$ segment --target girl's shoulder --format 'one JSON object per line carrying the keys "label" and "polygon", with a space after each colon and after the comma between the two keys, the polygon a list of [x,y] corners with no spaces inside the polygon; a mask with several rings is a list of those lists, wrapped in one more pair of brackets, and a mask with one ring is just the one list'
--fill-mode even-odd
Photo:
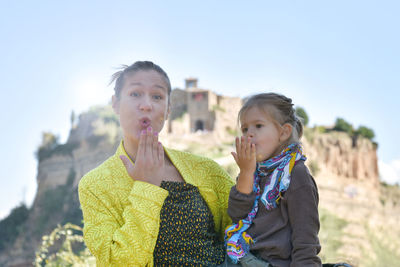
{"label": "girl's shoulder", "polygon": [[289,189],[294,190],[304,186],[309,186],[314,188],[317,189],[317,186],[315,181],[309,170],[306,165],[305,165],[303,160],[299,160],[301,161],[296,162],[292,170],[291,174],[291,178],[290,185]]}

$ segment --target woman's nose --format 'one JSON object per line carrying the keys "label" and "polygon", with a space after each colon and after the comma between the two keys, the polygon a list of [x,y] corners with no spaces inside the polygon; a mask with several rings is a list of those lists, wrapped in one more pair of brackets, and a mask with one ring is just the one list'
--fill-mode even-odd
{"label": "woman's nose", "polygon": [[150,111],[152,108],[151,101],[147,98],[149,97],[143,97],[140,102],[139,107],[141,111]]}

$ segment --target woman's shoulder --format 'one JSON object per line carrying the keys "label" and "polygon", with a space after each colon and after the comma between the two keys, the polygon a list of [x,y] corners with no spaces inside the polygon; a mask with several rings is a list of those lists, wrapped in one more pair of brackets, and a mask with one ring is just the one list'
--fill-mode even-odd
{"label": "woman's shoulder", "polygon": [[[114,183],[114,177],[121,176],[123,171],[117,163],[114,154],[98,166],[91,170],[82,177],[79,183],[79,190],[106,186]],[[121,173],[119,176],[119,171]]]}

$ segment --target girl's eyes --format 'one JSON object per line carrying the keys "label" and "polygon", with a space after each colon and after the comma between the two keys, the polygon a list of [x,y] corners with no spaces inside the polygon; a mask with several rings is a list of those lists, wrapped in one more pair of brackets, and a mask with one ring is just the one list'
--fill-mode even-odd
{"label": "girl's eyes", "polygon": [[[257,124],[254,126],[258,129],[262,128],[264,126],[261,124]],[[249,128],[245,127],[241,129],[242,133],[245,133],[249,130],[247,129]]]}

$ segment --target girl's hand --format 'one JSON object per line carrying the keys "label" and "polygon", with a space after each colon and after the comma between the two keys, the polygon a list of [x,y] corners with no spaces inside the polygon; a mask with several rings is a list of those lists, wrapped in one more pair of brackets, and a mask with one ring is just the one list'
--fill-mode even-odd
{"label": "girl's hand", "polygon": [[126,156],[122,155],[120,157],[128,173],[134,180],[146,182],[159,186],[160,186],[163,176],[165,163],[164,156],[164,151],[162,146],[160,142],[158,142],[158,134],[153,132],[150,126],[147,130],[143,130],[140,135],[139,141],[139,145],[134,166],[131,162]]}
{"label": "girl's hand", "polygon": [[240,140],[237,136],[235,141],[236,147],[236,152],[231,152],[236,162],[240,169],[240,171],[236,187],[237,190],[242,193],[249,194],[253,191],[253,179],[254,173],[256,169],[256,152],[255,145],[251,143],[250,137],[246,138],[247,137],[242,136]]}

